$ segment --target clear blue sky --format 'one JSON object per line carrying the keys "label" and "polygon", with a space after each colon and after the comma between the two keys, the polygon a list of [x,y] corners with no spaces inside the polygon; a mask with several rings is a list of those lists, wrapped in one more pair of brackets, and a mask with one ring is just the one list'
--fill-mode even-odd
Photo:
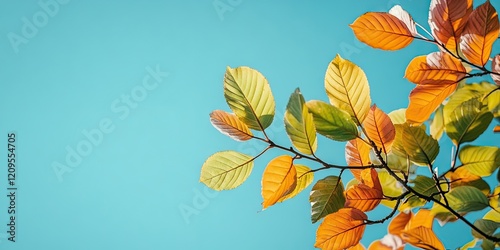
{"label": "clear blue sky", "polygon": [[[348,24],[367,11],[388,11],[394,4],[401,3],[418,22],[426,26],[429,1],[378,0],[374,1],[305,1],[223,0],[219,2],[235,5],[223,13],[217,13],[212,0],[88,1],[66,0],[14,1],[0,0],[0,151],[6,153],[7,133],[14,131],[17,136],[17,243],[5,240],[8,220],[6,196],[0,198],[0,249],[26,249],[80,250],[95,249],[313,249],[317,225],[310,224],[309,189],[295,198],[261,212],[260,179],[266,163],[281,152],[273,151],[258,160],[250,178],[236,190],[204,193],[206,189],[199,181],[200,168],[205,159],[216,151],[233,149],[252,154],[265,146],[257,143],[241,144],[223,136],[211,126],[207,115],[214,109],[229,110],[223,98],[222,80],[226,66],[249,66],[259,70],[269,79],[277,104],[277,117],[270,133],[278,143],[289,145],[282,122],[282,115],[289,95],[299,86],[306,99],[327,100],[323,85],[324,74],[327,66],[337,53],[361,66],[370,80],[372,100],[385,112],[407,106],[407,96],[413,85],[403,78],[406,65],[412,58],[435,50],[433,45],[416,42],[399,52],[389,52],[372,49],[356,41]],[[471,239],[470,230],[458,223],[438,232],[448,248],[455,248]],[[333,143],[320,139],[318,154],[331,163],[345,164],[343,143]],[[386,233],[384,226],[367,228],[363,242],[366,246]],[[0,194],[7,194],[7,172],[0,171]],[[444,143],[442,147],[442,163],[447,164],[451,145]],[[498,146],[498,137],[481,137],[481,143]],[[369,213],[371,219],[381,218],[388,210],[382,209],[380,213]],[[0,166],[4,169],[7,154],[0,153]],[[194,214],[184,215],[179,210],[189,207]],[[315,180],[338,172],[318,173]],[[72,150],[82,152],[79,159]]]}

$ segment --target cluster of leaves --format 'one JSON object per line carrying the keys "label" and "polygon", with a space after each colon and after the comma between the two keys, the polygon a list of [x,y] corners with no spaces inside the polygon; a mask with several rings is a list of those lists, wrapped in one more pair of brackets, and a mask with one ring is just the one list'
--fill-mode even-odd
{"label": "cluster of leaves", "polygon": [[[431,32],[425,31],[401,6],[396,6],[387,13],[370,12],[359,17],[351,26],[357,38],[370,46],[386,50],[397,50],[405,47],[416,39],[436,44],[440,51],[414,58],[407,67],[405,78],[417,85],[409,97],[409,106],[387,114],[371,102],[368,79],[360,67],[338,55],[328,64],[324,85],[329,102],[317,100],[306,101],[298,88],[290,96],[284,117],[285,129],[293,147],[278,145],[267,135],[266,130],[272,123],[275,115],[275,101],[266,78],[259,72],[248,67],[227,68],[224,78],[224,97],[233,113],[217,110],[210,113],[210,121],[220,132],[238,141],[259,140],[268,145],[258,155],[252,156],[231,150],[216,153],[209,157],[202,167],[200,181],[215,190],[228,190],[240,186],[251,173],[255,160],[271,148],[277,148],[287,153],[270,160],[262,175],[262,205],[264,209],[295,196],[313,183],[314,172],[336,168],[339,175],[331,175],[315,182],[310,193],[311,219],[313,223],[321,221],[317,231],[315,247],[323,249],[364,249],[360,242],[366,226],[390,220],[387,236],[370,244],[369,249],[402,249],[407,244],[426,249],[444,249],[444,246],[432,229],[433,222],[437,220],[442,223],[461,220],[470,227],[474,239],[464,247],[473,246],[482,241],[482,248],[491,249],[500,244],[500,233],[494,233],[500,226],[499,185],[492,189],[484,179],[497,171],[500,183],[500,148],[495,146],[471,145],[488,128],[494,117],[500,117],[500,69],[500,54],[490,59],[493,44],[499,34],[499,23],[496,10],[488,1],[474,9],[472,0],[431,0],[429,21]],[[329,164],[316,155],[318,134],[337,142],[346,142],[345,149],[346,166]],[[433,164],[440,151],[439,141],[444,133],[455,145],[450,167],[439,173]],[[378,220],[371,220],[366,213],[381,204],[392,209],[387,216]],[[496,83],[465,83],[465,79],[489,74]],[[465,216],[468,212],[490,209],[483,218],[471,223]],[[321,166],[315,169],[296,163],[297,159],[305,159]],[[355,178],[344,185],[341,177],[346,170],[350,170]],[[427,169],[428,175],[416,174],[419,167]],[[426,32],[430,39],[418,33],[417,26]],[[491,70],[485,65],[491,60]]]}

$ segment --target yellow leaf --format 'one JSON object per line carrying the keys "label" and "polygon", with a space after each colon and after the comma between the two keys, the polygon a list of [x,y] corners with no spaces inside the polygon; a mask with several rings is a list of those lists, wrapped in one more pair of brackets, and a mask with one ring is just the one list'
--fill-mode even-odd
{"label": "yellow leaf", "polygon": [[[348,166],[366,166],[371,164],[369,155],[371,147],[362,140],[358,138],[349,141],[346,145],[345,154],[346,161]],[[350,169],[356,179],[360,181],[361,179],[360,175],[362,170],[360,169]]]}
{"label": "yellow leaf", "polygon": [[470,62],[476,65],[483,66],[487,63],[491,53],[493,44],[496,40],[498,38],[500,25],[499,24],[498,15],[495,9],[488,0],[484,3],[473,10],[463,31],[460,44],[461,46],[462,52]]}
{"label": "yellow leaf", "polygon": [[387,50],[396,50],[401,49],[409,45],[413,41],[413,37],[412,33],[404,22],[394,15],[388,13],[376,12],[368,12],[356,19],[350,26],[353,30],[356,37],[361,41],[372,47]]}
{"label": "yellow leaf", "polygon": [[460,36],[466,24],[468,18],[472,11],[473,6],[472,4],[473,0],[432,0],[430,5],[429,22],[432,34],[437,41],[442,44],[453,53],[457,53],[457,46],[460,40]]}
{"label": "yellow leaf", "polygon": [[340,57],[338,54],[331,62],[329,65],[325,75],[325,87],[330,103],[334,106],[349,113],[356,123],[359,125],[363,122],[369,111],[371,102],[370,95],[370,91],[367,78],[363,70],[353,63]]}
{"label": "yellow leaf", "polygon": [[238,119],[236,115],[228,113],[224,111],[220,110],[214,110],[210,115],[210,120],[213,126],[217,129],[222,133],[230,137],[235,140],[240,141],[245,141],[251,139],[253,135],[247,125],[242,122]]}
{"label": "yellow leaf", "polygon": [[434,52],[427,55],[415,57],[408,65],[405,74],[405,78],[416,84],[438,84],[440,85],[457,83],[465,77],[467,72],[460,60],[459,60],[445,52]]}
{"label": "yellow leaf", "polygon": [[366,169],[362,170],[361,175],[361,183],[362,183],[368,186],[368,187],[376,189],[382,192],[382,188],[379,180],[377,171],[375,169],[371,168],[370,169]]}
{"label": "yellow leaf", "polygon": [[367,137],[374,141],[377,147],[381,148],[386,155],[390,150],[391,146],[395,138],[395,129],[390,117],[386,114],[374,104],[371,108],[366,119],[365,119],[363,123],[363,127],[365,128]]}
{"label": "yellow leaf", "polygon": [[295,189],[297,182],[296,168],[293,165],[293,157],[286,155],[274,158],[269,163],[264,171],[262,179],[262,192],[263,202],[262,204],[264,209],[275,204],[279,199],[293,191]]}
{"label": "yellow leaf", "polygon": [[368,186],[364,184],[357,184],[346,190],[345,194],[346,200],[345,207],[349,207],[356,208],[360,210],[365,212],[373,210],[377,206],[378,206],[383,198],[383,194],[382,191]]}
{"label": "yellow leaf", "polygon": [[313,172],[309,172],[311,169],[306,166],[300,165],[294,165],[294,166],[296,170],[297,182],[296,186],[294,190],[288,194],[282,197],[277,201],[279,202],[283,202],[283,201],[294,197],[297,195],[311,184],[314,178],[314,176]]}
{"label": "yellow leaf", "polygon": [[388,227],[388,232],[391,234],[396,235],[400,235],[402,231],[403,231],[413,215],[411,211],[408,213],[400,212],[397,216],[392,219]]}
{"label": "yellow leaf", "polygon": [[336,212],[328,215],[325,218],[317,230],[316,237],[315,247],[327,250],[345,249],[358,244],[362,237],[366,226],[364,221],[368,218],[365,213],[355,208],[342,208]]}
{"label": "yellow leaf", "polygon": [[418,227],[403,231],[401,235],[402,238],[405,242],[417,247],[424,249],[433,249],[445,250],[444,246],[431,229],[423,226]]}
{"label": "yellow leaf", "polygon": [[409,105],[406,111],[406,118],[408,123],[412,123],[419,124],[425,122],[430,116],[448,96],[454,92],[458,84],[444,84],[442,85],[419,85],[412,90],[409,97],[410,100]]}

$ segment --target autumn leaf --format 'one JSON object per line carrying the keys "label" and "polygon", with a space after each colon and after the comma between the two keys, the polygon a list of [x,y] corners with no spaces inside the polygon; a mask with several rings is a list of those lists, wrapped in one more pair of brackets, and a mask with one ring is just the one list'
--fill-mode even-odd
{"label": "autumn leaf", "polygon": [[[369,145],[362,140],[358,138],[351,140],[346,144],[345,155],[346,161],[348,166],[367,166],[371,164],[369,155],[371,148]],[[361,180],[361,169],[350,169],[356,179]]]}
{"label": "autumn leaf", "polygon": [[432,229],[425,227],[421,226],[412,229],[404,231],[401,235],[402,238],[405,242],[417,247],[424,249],[441,250],[445,250],[444,246],[441,241],[440,241],[432,230]]}
{"label": "autumn leaf", "polygon": [[336,212],[344,206],[345,202],[344,189],[343,184],[341,180],[338,176],[329,176],[325,178],[318,181],[313,187],[311,191],[309,199],[311,206],[311,221],[314,223],[321,219],[329,214]]}
{"label": "autumn leaf", "polygon": [[487,63],[491,53],[493,44],[496,40],[498,38],[500,25],[499,24],[498,15],[495,9],[488,0],[486,2],[474,9],[471,14],[463,31],[460,44],[461,46],[462,52],[470,62],[476,65],[483,66]]}
{"label": "autumn leaf", "polygon": [[222,133],[230,137],[235,140],[240,141],[245,141],[251,139],[253,136],[250,130],[247,125],[240,121],[236,115],[228,113],[224,111],[220,110],[214,110],[210,115],[210,120],[213,126],[217,129]]}
{"label": "autumn leaf", "polygon": [[201,170],[200,181],[209,187],[217,191],[233,189],[242,184],[249,176],[253,167],[253,159],[251,156],[234,151],[221,151],[223,152],[218,152],[209,157],[204,163]]}
{"label": "autumn leaf", "polygon": [[450,180],[450,185],[452,189],[459,186],[472,186],[477,188],[481,190],[485,195],[489,195],[490,191],[490,187],[488,183],[481,178],[480,176],[473,174],[463,167],[464,166],[457,168],[454,172],[449,172],[444,176]]}
{"label": "autumn leaf", "polygon": [[453,53],[457,54],[457,47],[460,41],[460,36],[472,11],[473,7],[472,0],[432,0],[430,5],[429,16],[429,23],[432,34],[437,41],[442,44]]}
{"label": "autumn leaf", "polygon": [[454,92],[458,84],[443,84],[441,85],[419,85],[414,88],[411,92],[409,96],[409,105],[406,111],[406,118],[408,123],[419,124],[425,122],[430,116],[448,96]]}
{"label": "autumn leaf", "polygon": [[378,206],[383,198],[383,194],[382,191],[368,186],[364,184],[357,184],[357,185],[350,187],[345,193],[346,200],[345,207],[349,207],[356,208],[360,210],[365,212],[373,210],[377,206]]}
{"label": "autumn leaf", "polygon": [[309,167],[301,165],[297,165],[293,164],[296,170],[297,182],[296,186],[293,191],[282,197],[278,200],[278,202],[282,202],[288,199],[290,199],[296,196],[311,184],[314,178],[314,173],[309,171],[311,170]]}
{"label": "autumn leaf", "polygon": [[389,224],[388,228],[388,232],[391,234],[396,235],[400,235],[402,231],[403,231],[413,215],[411,211],[408,213],[400,212],[398,215],[393,218]]}
{"label": "autumn leaf", "polygon": [[363,123],[363,127],[365,128],[367,137],[371,139],[376,144],[378,148],[382,148],[383,152],[386,154],[390,151],[392,143],[395,138],[395,129],[393,124],[391,120],[387,114],[386,114],[374,104],[371,108],[369,113],[367,117]]}
{"label": "autumn leaf", "polygon": [[358,244],[362,237],[366,226],[364,221],[368,219],[365,213],[355,208],[343,208],[338,211],[327,216],[325,218],[317,230],[316,237],[315,247],[327,250],[345,249]]}
{"label": "autumn leaf", "polygon": [[467,72],[461,61],[450,55],[445,52],[435,52],[425,55],[416,57],[410,62],[406,69],[405,76],[408,80],[416,84],[433,84],[444,85],[457,83],[466,76]]}
{"label": "autumn leaf", "polygon": [[297,182],[296,169],[293,165],[293,157],[286,155],[277,157],[270,161],[263,173],[262,181],[262,185],[263,209],[273,205],[284,196],[288,194],[294,190],[296,186]]}
{"label": "autumn leaf", "polygon": [[416,36],[417,35],[416,24],[415,22],[409,13],[403,9],[400,5],[395,5],[390,9],[388,13],[396,17],[402,21],[406,26],[412,35],[412,36]]}
{"label": "autumn leaf", "polygon": [[360,125],[368,114],[371,102],[369,85],[365,74],[362,69],[353,63],[337,55],[330,63],[325,74],[325,87],[330,103],[338,108],[347,112],[353,117],[356,124]]}
{"label": "autumn leaf", "polygon": [[405,23],[396,16],[388,13],[378,12],[368,12],[357,18],[350,26],[354,32],[355,36],[361,41],[372,47],[387,50],[396,50],[401,49],[409,45],[413,40],[413,35]]}
{"label": "autumn leaf", "polygon": [[376,170],[372,168],[370,168],[362,170],[361,175],[361,183],[362,183],[368,186],[368,187],[376,189],[382,192],[382,188],[378,177],[378,174]]}

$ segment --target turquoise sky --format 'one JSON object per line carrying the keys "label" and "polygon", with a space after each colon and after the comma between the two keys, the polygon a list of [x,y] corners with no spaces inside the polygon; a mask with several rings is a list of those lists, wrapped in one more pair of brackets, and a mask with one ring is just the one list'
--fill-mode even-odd
{"label": "turquoise sky", "polygon": [[[309,188],[294,199],[261,211],[260,180],[266,163],[281,152],[273,151],[258,159],[251,177],[239,189],[217,193],[208,190],[199,180],[200,168],[207,157],[218,151],[233,149],[253,155],[266,146],[255,142],[242,144],[225,137],[211,126],[208,115],[214,109],[229,110],[223,98],[222,80],[226,66],[249,66],[262,72],[268,79],[277,103],[276,118],[268,133],[280,144],[291,145],[285,134],[282,117],[289,95],[299,86],[306,99],[327,100],[323,83],[326,67],[337,53],[362,67],[370,80],[372,101],[387,112],[407,106],[407,95],[414,85],[403,79],[405,67],[413,57],[437,50],[433,45],[416,42],[401,51],[389,52],[370,48],[356,41],[348,24],[367,11],[388,11],[394,4],[400,4],[426,27],[429,1],[403,0],[350,1],[180,0],[119,1],[75,0],[0,1],[0,152],[0,190],[0,194],[7,194],[6,150],[8,133],[16,132],[17,170],[16,243],[7,240],[8,204],[6,195],[0,198],[0,249],[28,249],[78,250],[97,249],[266,249],[313,249],[317,225],[310,222]],[[454,248],[472,239],[469,230],[461,222],[437,230],[447,247]],[[333,143],[320,138],[318,153],[325,161],[345,165],[343,143]],[[386,233],[386,225],[367,227],[363,241],[365,246]],[[449,141],[443,140],[440,163],[447,166],[451,148]],[[480,144],[500,146],[496,135],[480,137]],[[383,217],[389,210],[383,208],[368,214],[372,220]],[[316,175],[315,180],[339,172],[321,172]]]}

